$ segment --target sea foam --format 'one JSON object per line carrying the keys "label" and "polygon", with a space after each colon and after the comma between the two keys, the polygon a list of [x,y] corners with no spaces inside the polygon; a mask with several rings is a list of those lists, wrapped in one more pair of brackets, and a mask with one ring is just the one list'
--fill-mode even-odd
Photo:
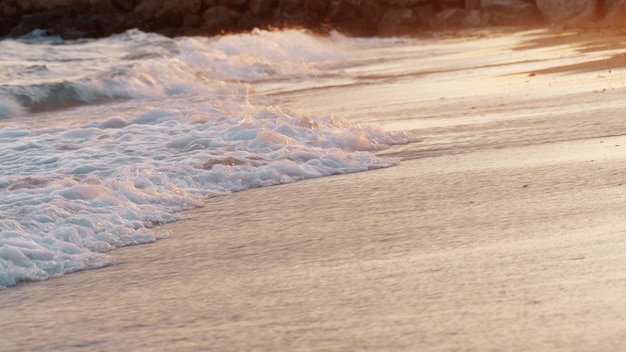
{"label": "sea foam", "polygon": [[[168,235],[154,230],[154,226],[178,220],[180,211],[200,206],[209,198],[247,189],[292,182],[303,179],[394,166],[398,160],[378,157],[371,152],[393,145],[415,141],[409,134],[387,132],[375,127],[357,125],[336,116],[306,116],[281,108],[265,97],[252,95],[255,85],[266,80],[301,80],[319,73],[315,63],[335,59],[341,54],[323,41],[299,31],[267,32],[209,38],[169,38],[132,31],[111,38],[74,42],[0,42],[0,46],[34,46],[33,52],[51,52],[51,57],[27,57],[24,61],[47,61],[45,77],[30,71],[12,78],[13,85],[0,87],[0,106],[8,122],[0,132],[0,288],[25,281],[40,280],[79,270],[102,267],[115,262],[108,252],[118,247],[151,242]],[[59,80],[61,73],[70,79]]]}
{"label": "sea foam", "polygon": [[274,32],[258,31],[246,35],[205,38],[196,37],[172,39],[133,30],[122,34],[95,41],[79,41],[57,42],[35,45],[32,39],[0,40],[0,52],[22,56],[23,61],[4,68],[14,74],[5,73],[5,83],[0,88],[0,116],[12,116],[25,111],[36,112],[53,110],[108,101],[151,98],[193,93],[216,94],[228,95],[232,89],[246,89],[241,83],[251,83],[268,79],[282,79],[297,80],[319,73],[309,66],[313,62],[338,56],[337,52],[329,51],[321,40],[299,31]]}
{"label": "sea foam", "polygon": [[36,280],[68,272],[111,264],[111,259],[103,253],[117,247],[154,241],[161,235],[151,230],[151,226],[178,220],[177,212],[202,205],[206,198],[251,188],[291,182],[302,179],[390,166],[396,164],[396,160],[377,157],[365,151],[380,149],[390,144],[411,142],[411,137],[401,133],[393,134],[369,127],[360,127],[332,116],[317,118],[299,116],[269,107],[257,109],[248,106],[238,113],[221,111],[207,106],[199,106],[193,109],[177,110],[150,109],[138,117],[126,120],[118,117],[95,123],[63,129],[46,128],[37,130],[5,129],[0,131],[0,163],[4,166],[0,182],[0,212],[4,215],[0,222],[0,284],[7,287],[23,280]]}

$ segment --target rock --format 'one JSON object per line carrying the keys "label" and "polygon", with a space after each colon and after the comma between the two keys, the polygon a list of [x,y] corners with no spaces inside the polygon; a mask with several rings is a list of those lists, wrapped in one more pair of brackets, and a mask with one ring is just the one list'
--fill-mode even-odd
{"label": "rock", "polygon": [[8,18],[15,17],[19,14],[19,10],[17,6],[14,4],[3,2],[4,3],[0,3],[0,15]]}
{"label": "rock", "polygon": [[467,13],[461,22],[461,25],[465,27],[473,27],[486,26],[491,24],[491,17],[490,13],[486,12],[476,9],[468,10]]}
{"label": "rock", "polygon": [[388,8],[378,23],[378,33],[382,36],[394,36],[415,33],[418,28],[422,26],[422,23],[419,18],[411,8]]}
{"label": "rock", "polygon": [[378,30],[377,24],[373,21],[366,18],[360,17],[354,17],[350,18],[337,19],[332,22],[332,28],[336,29],[346,35],[358,37],[369,37],[379,35]]}
{"label": "rock", "polygon": [[150,32],[157,32],[166,35],[176,32],[176,27],[181,27],[183,24],[183,18],[179,11],[170,11],[171,5],[170,0],[149,0],[141,3],[136,7],[134,9],[133,14],[135,18],[134,22],[131,28],[137,28],[143,31]]}
{"label": "rock", "polygon": [[0,35],[10,32],[14,35],[22,35],[38,28],[49,29],[51,33],[71,37],[108,35],[132,28],[169,35],[216,34],[225,31],[240,31],[255,28],[298,26],[320,31],[336,29],[349,35],[368,36],[376,35],[389,36],[413,34],[421,28],[431,26],[439,29],[458,26],[510,25],[533,24],[544,19],[555,23],[576,24],[595,19],[599,4],[608,24],[622,25],[626,12],[626,0],[0,0]]}
{"label": "rock", "polygon": [[118,11],[112,0],[91,0],[90,5],[91,13],[96,14],[113,13]]}
{"label": "rock", "polygon": [[22,18],[18,25],[12,29],[11,36],[18,37],[31,32],[36,29],[51,29],[51,27],[60,21],[64,15],[64,11],[60,9],[55,10],[41,11],[31,13],[24,16]]}
{"label": "rock", "polygon": [[250,11],[253,15],[263,15],[268,13],[275,7],[276,1],[274,0],[249,0],[248,7]]}
{"label": "rock", "polygon": [[94,26],[100,34],[100,36],[108,36],[114,34],[123,32],[127,29],[137,27],[136,23],[137,17],[131,13],[109,13],[107,14],[97,14],[92,16],[91,19]]}
{"label": "rock", "polygon": [[372,20],[377,21],[380,19],[384,12],[384,8],[382,4],[376,0],[360,0],[353,6],[358,14]]}
{"label": "rock", "polygon": [[16,7],[9,8],[5,6],[0,5],[0,37],[1,37],[11,32],[12,29],[18,25],[19,21],[17,16],[19,12]]}
{"label": "rock", "polygon": [[223,30],[234,26],[238,20],[239,14],[225,5],[219,5],[207,9],[203,14],[203,21],[202,28],[206,30],[210,33],[218,33]]}
{"label": "rock", "polygon": [[442,9],[453,8],[464,8],[465,6],[465,0],[435,0],[436,3],[438,7]]}
{"label": "rock", "polygon": [[[38,11],[23,16],[18,24],[11,31],[12,36],[17,37],[31,32],[36,29],[43,29],[50,33],[50,35],[58,35],[65,39],[72,39],[102,37],[110,34],[114,31],[107,31],[106,28],[101,26],[102,22],[108,23],[113,22],[111,17],[116,17],[116,14],[97,15],[91,14],[88,7],[79,6],[77,7],[62,7],[57,9]],[[103,16],[107,19],[104,22],[98,19]],[[127,29],[126,24],[122,30]]]}
{"label": "rock", "polygon": [[431,22],[431,25],[436,28],[441,28],[456,27],[461,26],[463,21],[467,14],[463,8],[457,7],[449,7],[437,13],[435,17]]}
{"label": "rock", "polygon": [[202,0],[164,0],[162,9],[160,13],[169,13],[169,12],[181,14],[199,14],[203,4]]}
{"label": "rock", "polygon": [[62,18],[55,26],[52,26],[52,33],[60,36],[65,39],[70,39],[93,38],[102,37],[103,35],[99,28],[94,24],[93,17],[90,13],[81,11],[72,11]]}
{"label": "rock", "polygon": [[160,14],[162,10],[164,5],[163,0],[149,0],[140,3],[134,8],[134,12],[145,19],[150,19],[157,18],[159,14]]}
{"label": "rock", "polygon": [[179,2],[180,4],[180,12],[184,14],[199,14],[201,10],[203,5],[203,1],[201,0],[183,0]]}
{"label": "rock", "polygon": [[[112,0],[113,5],[122,12],[129,12],[135,9],[142,1],[140,0]],[[148,1],[143,1],[146,2],[150,2]]]}
{"label": "rock", "polygon": [[87,0],[49,0],[45,2],[45,7],[49,9],[59,8],[63,7],[80,6],[89,5],[89,1]]}
{"label": "rock", "polygon": [[183,14],[183,26],[185,27],[194,28],[198,28],[202,26],[203,20],[202,16],[196,14],[188,13],[187,14]]}
{"label": "rock", "polygon": [[625,26],[624,18],[626,18],[626,0],[604,0],[602,11],[604,14],[604,19],[603,19],[606,24],[618,26]]}
{"label": "rock", "polygon": [[480,9],[481,7],[481,0],[465,0],[465,9],[469,11],[469,10]]}
{"label": "rock", "polygon": [[522,0],[481,0],[481,6],[483,10],[488,11],[491,15],[491,21],[496,25],[519,25],[537,23],[542,22],[542,17],[536,5]]}
{"label": "rock", "polygon": [[305,0],[305,6],[307,10],[313,13],[318,15],[322,15],[327,13],[330,7],[330,0]]}
{"label": "rock", "polygon": [[301,4],[300,0],[279,0],[279,5],[280,9],[286,13],[291,14],[296,12],[301,9]]}
{"label": "rock", "polygon": [[536,0],[537,7],[545,19],[549,22],[559,24],[582,24],[596,19],[597,13],[597,0]]}
{"label": "rock", "polygon": [[432,1],[430,0],[382,0],[383,4],[390,5],[400,7],[409,7],[418,6],[427,3],[432,3]]}
{"label": "rock", "polygon": [[246,5],[248,1],[249,0],[219,0],[218,3],[218,4],[222,5],[235,6],[239,6]]}
{"label": "rock", "polygon": [[321,29],[326,30],[331,28],[336,29],[347,35],[354,36],[372,36],[377,35],[378,31],[376,21],[360,14],[363,9],[359,7],[363,0],[349,0],[345,1],[335,0],[330,0],[329,7],[327,14],[322,19],[322,23],[328,23],[330,28],[326,27]]}
{"label": "rock", "polygon": [[434,3],[428,3],[418,6],[412,8],[413,11],[419,19],[421,23],[428,24],[435,18],[437,11],[436,7],[435,7]]}

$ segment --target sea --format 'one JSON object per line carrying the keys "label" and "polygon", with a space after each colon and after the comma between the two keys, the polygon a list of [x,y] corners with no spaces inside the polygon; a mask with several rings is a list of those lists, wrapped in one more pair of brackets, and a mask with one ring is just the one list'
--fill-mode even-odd
{"label": "sea", "polygon": [[371,351],[426,352],[477,351],[623,351],[626,341],[626,230],[624,165],[626,161],[626,45],[623,29],[558,27],[544,28],[481,28],[421,33],[417,37],[353,38],[334,33],[320,37],[301,30],[263,31],[207,37],[167,37],[133,30],[106,38],[67,41],[38,30],[23,37],[0,41],[0,351]]}
{"label": "sea", "polygon": [[380,127],[354,123],[330,111],[314,116],[285,108],[271,93],[355,82],[358,78],[341,70],[348,63],[373,60],[358,53],[361,45],[389,46],[394,40],[372,39],[351,40],[337,33],[323,38],[299,30],[263,31],[207,38],[199,37],[169,38],[156,34],[132,30],[103,39],[64,40],[39,30],[19,38],[0,40],[0,289],[24,282],[43,280],[81,270],[105,267],[116,262],[110,251],[123,246],[146,244],[166,237],[170,234],[154,230],[154,226],[179,220],[179,212],[203,206],[208,199],[251,188],[288,183],[299,180],[396,166],[398,159],[377,156],[372,152],[418,140],[406,132],[384,132]]}

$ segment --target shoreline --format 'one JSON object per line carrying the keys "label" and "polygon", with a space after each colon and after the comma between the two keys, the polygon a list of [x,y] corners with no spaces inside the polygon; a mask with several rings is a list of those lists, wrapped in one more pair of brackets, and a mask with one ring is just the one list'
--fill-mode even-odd
{"label": "shoreline", "polygon": [[[607,139],[560,143],[413,160],[388,169],[309,180],[275,187],[255,189],[210,200],[206,207],[188,212],[191,219],[162,227],[174,232],[173,237],[148,245],[122,248],[114,252],[120,264],[12,289],[0,295],[0,306],[6,317],[26,316],[30,319],[4,319],[0,326],[5,338],[0,350],[112,350],[124,346],[132,350],[196,350],[200,345],[222,351],[294,349],[301,350],[344,350],[348,348],[403,351],[418,348],[431,351],[503,349],[512,350],[618,351],[623,345],[623,336],[614,332],[622,325],[625,255],[620,249],[623,241],[620,164],[625,158],[626,136]],[[23,332],[39,330],[37,340],[25,336]],[[604,160],[588,160],[599,152],[604,154]],[[583,154],[566,152],[579,149]]]}
{"label": "shoreline", "polygon": [[[598,59],[620,56],[624,48],[619,35],[601,40],[606,49],[594,47],[593,34],[558,36],[534,33],[477,38],[469,44],[458,40],[433,42],[419,50],[433,50],[430,60],[450,69],[428,76],[400,55],[394,64],[412,70],[404,76],[381,75],[370,84],[281,94],[287,107],[313,115],[325,108],[351,120],[418,132],[424,141],[380,152],[404,159],[399,166],[249,190],[209,200],[205,207],[184,213],[191,219],[160,227],[173,235],[166,240],[112,251],[119,264],[0,291],[0,309],[2,313],[0,351],[62,350],[208,350],[413,351],[501,350],[514,351],[620,351],[626,341],[622,333],[626,288],[624,186],[622,165],[626,160],[626,130],[621,117],[624,86],[619,59],[598,71]],[[355,68],[375,74],[387,72],[392,66]],[[571,71],[549,71],[528,76],[535,71],[563,67]],[[371,97],[353,106],[351,96]]]}

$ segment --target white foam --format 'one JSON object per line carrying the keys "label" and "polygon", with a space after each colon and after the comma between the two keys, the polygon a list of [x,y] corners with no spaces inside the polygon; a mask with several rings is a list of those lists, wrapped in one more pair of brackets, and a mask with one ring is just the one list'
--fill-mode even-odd
{"label": "white foam", "polygon": [[0,95],[0,119],[5,118],[21,115],[25,114],[25,109],[17,102],[13,99],[9,97],[4,97]]}
{"label": "white foam", "polygon": [[[105,253],[121,246],[151,242],[166,235],[154,231],[154,225],[176,221],[178,212],[203,205],[207,198],[247,189],[342,173],[354,172],[395,165],[398,160],[376,157],[371,151],[415,140],[406,134],[386,132],[378,128],[357,125],[335,116],[308,117],[272,106],[266,98],[249,95],[257,81],[302,79],[318,74],[315,63],[332,60],[343,55],[325,40],[297,31],[273,32],[257,31],[251,34],[210,38],[168,38],[132,31],[106,39],[76,43],[55,42],[50,51],[49,76],[57,70],[72,79],[64,82],[40,83],[41,76],[32,77],[37,84],[20,84],[4,90],[0,106],[9,106],[16,121],[25,108],[34,109],[38,106],[45,112],[31,116],[31,121],[54,120],[56,123],[15,124],[0,130],[0,286],[13,286],[20,281],[40,280],[78,270],[109,265],[114,261]],[[62,109],[65,103],[88,105],[75,110],[46,111],[48,103]],[[120,98],[142,101],[134,104],[109,102]],[[68,66],[75,65],[78,72],[70,75]],[[112,56],[106,60],[100,55],[110,51]],[[70,63],[58,68],[64,57]],[[100,101],[110,101],[105,105],[93,104]]]}
{"label": "white foam", "polygon": [[[185,94],[211,94],[215,96],[244,92],[250,87],[241,84],[270,79],[280,79],[298,80],[321,73],[310,66],[313,62],[341,57],[340,49],[329,50],[329,39],[321,39],[296,30],[280,32],[255,31],[247,34],[209,38],[182,38],[172,39],[153,34],[147,34],[135,30],[97,41],[69,42],[40,43],[7,41],[0,41],[0,51],[5,50],[8,54],[32,51],[25,59],[26,64],[13,66],[12,70],[29,72],[7,77],[7,84],[0,88],[0,117],[22,114],[27,110],[43,111],[114,100],[154,98]],[[45,68],[45,72],[29,71],[33,64]],[[74,59],[73,70],[60,63]]]}
{"label": "white foam", "polygon": [[196,108],[174,109],[150,109],[133,119],[127,120],[117,117],[68,129],[46,128],[31,131],[16,129],[0,130],[0,160],[4,169],[0,181],[0,212],[6,216],[0,244],[0,264],[4,269],[0,283],[6,287],[22,280],[37,280],[76,270],[110,264],[110,258],[98,254],[122,246],[153,241],[161,235],[149,230],[153,225],[177,220],[176,212],[199,206],[209,197],[246,189],[341,173],[361,171],[396,164],[396,160],[380,158],[364,151],[379,149],[388,144],[405,143],[412,139],[407,135],[387,133],[373,127],[360,127],[334,117],[313,118],[300,116],[269,107],[254,108],[248,105],[238,111],[209,109],[201,105]]}

